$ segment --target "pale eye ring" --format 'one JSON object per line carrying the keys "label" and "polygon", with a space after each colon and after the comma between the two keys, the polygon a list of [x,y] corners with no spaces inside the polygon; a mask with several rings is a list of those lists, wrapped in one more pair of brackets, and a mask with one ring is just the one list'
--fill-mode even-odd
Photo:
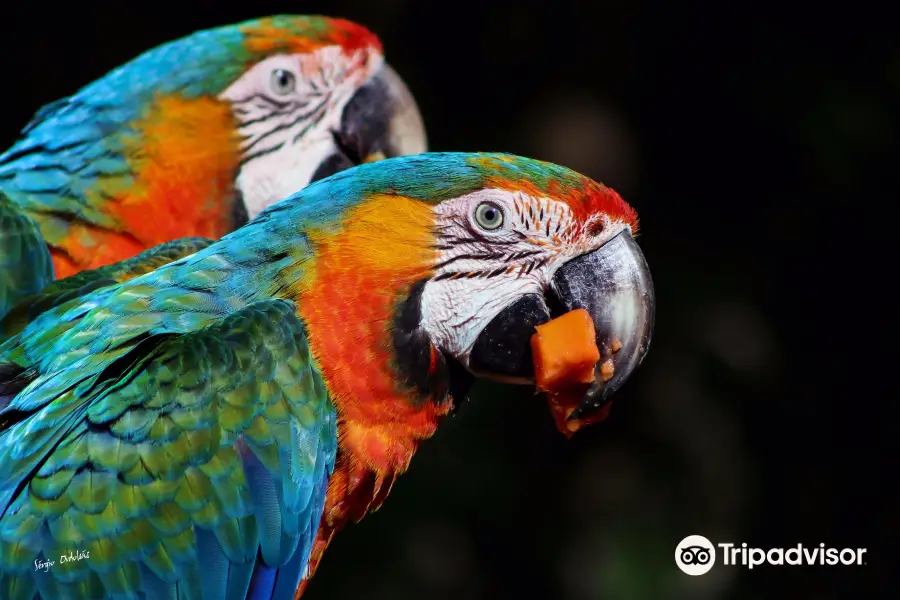
{"label": "pale eye ring", "polygon": [[493,203],[489,202],[483,202],[477,206],[474,215],[476,223],[478,226],[486,230],[495,230],[502,226],[504,220],[503,213],[500,207]]}
{"label": "pale eye ring", "polygon": [[284,69],[276,69],[271,72],[270,84],[273,92],[278,95],[287,95],[293,92],[296,86],[296,78],[294,74],[288,70]]}

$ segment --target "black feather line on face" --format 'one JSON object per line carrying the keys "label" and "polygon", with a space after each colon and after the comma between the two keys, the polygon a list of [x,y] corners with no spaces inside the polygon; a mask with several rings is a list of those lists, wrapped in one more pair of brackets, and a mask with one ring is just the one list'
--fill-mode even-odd
{"label": "black feather line on face", "polygon": [[[284,106],[284,108],[273,110],[263,115],[240,123],[240,128],[242,128],[259,123],[265,122],[273,118],[281,116],[288,115],[297,110],[301,110],[307,106],[308,106],[309,102],[298,103],[292,102]],[[242,113],[237,114],[247,114],[246,109],[237,108],[236,111],[245,111]]]}
{"label": "black feather line on face", "polygon": [[530,251],[523,251],[512,254],[506,257],[506,261],[518,260],[541,254],[541,250],[534,250]]}
{"label": "black feather line on face", "polygon": [[[295,104],[294,100],[282,102],[262,93],[256,93],[247,97],[234,101],[233,105],[240,107],[246,104],[253,103],[257,101],[261,101],[266,105],[274,106],[277,109],[283,109]],[[257,108],[264,108],[267,106],[261,106],[257,104]]]}
{"label": "black feather line on face", "polygon": [[472,271],[452,271],[439,274],[433,277],[433,281],[438,281],[452,279],[464,279],[487,278],[492,278],[503,274],[509,271],[511,265],[506,265],[498,268]]}
{"label": "black feather line on face", "polygon": [[298,112],[301,113],[288,122],[283,122],[260,135],[247,146],[243,151],[249,152],[256,146],[273,135],[279,132],[291,129],[303,121],[312,118],[326,106],[331,96],[327,94],[322,101],[310,110],[305,112],[301,112],[301,107],[291,111],[291,117]]}
{"label": "black feather line on face", "polygon": [[239,160],[239,167],[243,167],[248,163],[254,160],[278,151],[285,145],[283,141],[274,146],[259,150],[250,154],[246,154]]}
{"label": "black feather line on face", "polygon": [[296,144],[314,127],[321,123],[327,113],[328,106],[327,102],[323,102],[317,110],[317,112],[309,123],[299,132],[292,138],[292,144]]}
{"label": "black feather line on face", "polygon": [[[433,229],[440,242],[432,246],[439,251],[451,251],[461,246],[474,246],[473,250],[446,259],[435,266],[435,270],[440,270],[460,260],[489,261],[502,261],[502,266],[491,265],[487,268],[477,268],[471,271],[452,271],[439,273],[433,279],[437,281],[453,279],[492,278],[509,272],[510,268],[515,267],[515,261],[544,254],[542,250],[523,250],[506,253],[497,251],[497,246],[506,247],[518,244],[529,238],[526,234],[515,229],[505,231],[507,240],[495,234],[486,234],[473,225],[468,219],[457,214],[445,218],[448,222],[436,225]],[[548,258],[523,264],[518,276],[529,273],[536,268],[546,264]],[[468,237],[462,237],[449,230],[462,228]],[[529,207],[533,217],[534,207]],[[519,215],[526,219],[528,215]],[[508,239],[511,235],[516,239]]]}
{"label": "black feather line on face", "polygon": [[[467,234],[470,236],[469,243],[474,243],[483,244],[488,247],[497,246],[507,246],[517,244],[518,240],[503,239],[496,235],[490,235],[483,232],[474,226],[470,221],[466,219],[461,223]],[[511,230],[514,232],[517,230]]]}
{"label": "black feather line on face", "polygon": [[439,270],[459,260],[500,260],[504,259],[504,255],[501,253],[467,253],[454,256],[437,264],[434,268],[435,270]]}
{"label": "black feather line on face", "polygon": [[534,268],[538,269],[543,267],[544,266],[549,262],[550,258],[551,257],[545,257],[539,260],[538,260]]}
{"label": "black feather line on face", "polygon": [[[459,246],[469,245],[475,246],[479,258],[497,255],[495,248],[499,246],[511,246],[517,244],[519,240],[506,239],[496,234],[486,234],[471,224],[468,219],[453,215],[450,219],[453,223],[439,224],[433,228],[440,241],[435,247],[440,250],[451,250]],[[446,232],[450,228],[464,230],[465,236],[460,236],[453,232]],[[508,233],[519,234],[515,229]]]}

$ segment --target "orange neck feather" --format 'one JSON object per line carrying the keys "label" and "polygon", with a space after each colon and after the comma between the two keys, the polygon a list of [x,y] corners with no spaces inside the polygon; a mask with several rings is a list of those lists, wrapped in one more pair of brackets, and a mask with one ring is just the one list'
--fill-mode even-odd
{"label": "orange neck feather", "polygon": [[417,441],[433,435],[436,418],[442,410],[432,402],[413,402],[410,391],[399,387],[390,340],[390,329],[397,304],[414,282],[427,275],[435,257],[432,247],[433,211],[426,205],[402,197],[380,196],[368,200],[350,212],[338,233],[311,232],[310,237],[316,246],[315,263],[300,293],[301,312],[309,330],[312,349],[322,369],[338,413],[342,448],[378,474],[405,471]]}
{"label": "orange neck feather", "polygon": [[239,142],[231,109],[228,104],[214,98],[202,97],[191,100],[171,96],[158,98],[140,120],[132,124],[135,133],[123,135],[124,152],[134,179],[110,177],[99,180],[95,189],[85,192],[88,197],[96,195],[108,198],[103,209],[120,224],[115,231],[80,221],[73,224],[67,237],[52,251],[57,278],[126,259],[144,250],[174,239],[193,236],[219,238],[232,229],[232,210],[236,197],[233,186],[240,155]]}
{"label": "orange neck feather", "polygon": [[419,443],[433,435],[439,422],[451,409],[451,401],[440,398],[416,400],[415,391],[403,389],[393,363],[390,329],[397,304],[414,282],[428,275],[435,258],[432,231],[434,216],[430,206],[403,197],[379,196],[369,199],[349,213],[338,232],[314,232],[309,235],[316,247],[316,259],[298,292],[300,311],[310,333],[310,346],[322,370],[338,414],[339,453],[335,472],[329,483],[322,524],[310,563],[311,573],[332,535],[349,520],[358,520],[382,503],[397,476],[406,470]]}

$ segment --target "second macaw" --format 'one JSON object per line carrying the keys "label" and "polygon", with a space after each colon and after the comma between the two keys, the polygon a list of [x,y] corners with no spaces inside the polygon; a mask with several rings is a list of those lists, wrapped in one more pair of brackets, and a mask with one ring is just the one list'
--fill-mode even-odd
{"label": "second macaw", "polygon": [[145,250],[174,239],[196,236],[217,239],[247,222],[272,203],[294,193],[308,183],[364,161],[426,151],[425,131],[415,101],[402,80],[385,62],[380,41],[370,30],[349,21],[315,16],[278,16],[202,31],[152,49],[70,96],[40,109],[15,144],[0,156],[0,317],[22,299],[41,290],[49,281],[130,258]]}
{"label": "second macaw", "polygon": [[653,322],[653,292],[647,265],[635,240],[637,213],[614,191],[563,167],[510,155],[437,153],[384,160],[337,173],[268,208],[244,227],[193,254],[123,283],[110,283],[62,298],[0,347],[0,595],[4,600],[138,598],[290,600],[301,595],[335,532],[381,505],[419,446],[463,400],[476,377],[515,382],[535,381],[528,342],[536,326],[577,306],[593,316],[598,346],[619,339],[614,378],[586,393],[578,412],[588,418],[644,358]]}

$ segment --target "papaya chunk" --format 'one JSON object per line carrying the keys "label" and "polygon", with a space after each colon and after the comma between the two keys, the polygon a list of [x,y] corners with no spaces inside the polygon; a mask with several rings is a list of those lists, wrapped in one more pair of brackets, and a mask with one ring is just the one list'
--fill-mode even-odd
{"label": "papaya chunk", "polygon": [[569,420],[569,417],[581,400],[582,394],[577,390],[568,390],[557,392],[548,392],[547,397],[549,406],[557,429],[569,439],[577,432],[584,427],[604,421],[609,415],[612,403],[607,403],[598,412],[580,420]]}
{"label": "papaya chunk", "polygon": [[536,385],[539,392],[559,391],[592,383],[595,379],[595,367],[601,357],[596,341],[596,335],[593,321],[589,313],[583,309],[575,309],[542,325],[536,326],[536,332],[531,339],[531,346],[535,370]]}
{"label": "papaya chunk", "polygon": [[[601,359],[601,354],[596,342],[596,334],[592,318],[585,309],[575,309],[545,324],[537,326],[531,342],[537,392],[546,392],[549,406],[558,430],[569,438],[584,426],[604,420],[610,414],[608,404],[596,414],[577,421],[570,421],[569,417],[581,400],[589,384],[594,382],[598,371],[597,366]],[[614,372],[612,360],[607,360],[599,369],[600,377],[606,382]]]}

